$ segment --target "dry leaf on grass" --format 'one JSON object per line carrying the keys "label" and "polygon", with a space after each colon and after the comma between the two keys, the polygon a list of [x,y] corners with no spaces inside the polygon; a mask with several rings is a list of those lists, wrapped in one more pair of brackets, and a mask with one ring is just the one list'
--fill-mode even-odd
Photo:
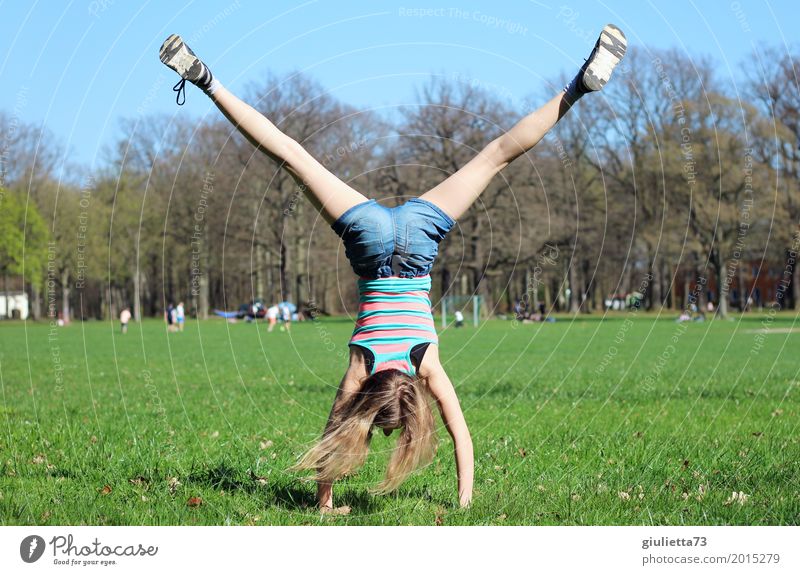
{"label": "dry leaf on grass", "polygon": [[748,501],[749,496],[743,492],[738,492],[734,491],[730,497],[724,502],[724,505],[727,506],[737,502],[741,505],[744,505]]}
{"label": "dry leaf on grass", "polygon": [[441,506],[438,506],[436,511],[434,524],[435,523],[436,526],[440,526],[444,524],[444,516],[446,512],[445,508]]}
{"label": "dry leaf on grass", "polygon": [[269,479],[265,476],[257,476],[251,469],[250,472],[250,479],[262,485],[266,485]]}
{"label": "dry leaf on grass", "polygon": [[177,477],[172,477],[168,479],[168,483],[169,489],[171,494],[174,494],[177,489],[181,484]]}

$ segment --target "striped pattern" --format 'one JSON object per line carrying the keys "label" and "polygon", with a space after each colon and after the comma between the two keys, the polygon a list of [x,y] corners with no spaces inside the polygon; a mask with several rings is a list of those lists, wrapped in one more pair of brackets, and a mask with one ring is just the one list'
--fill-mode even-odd
{"label": "striped pattern", "polygon": [[439,343],[434,324],[429,296],[431,281],[430,275],[420,277],[412,278],[393,277],[374,279],[363,278],[358,281],[359,293],[359,311],[354,331],[350,341],[350,345],[358,345],[367,349],[373,354],[374,360],[371,373],[388,369],[397,369],[414,375],[414,368],[410,358],[410,353],[413,347],[422,343]]}

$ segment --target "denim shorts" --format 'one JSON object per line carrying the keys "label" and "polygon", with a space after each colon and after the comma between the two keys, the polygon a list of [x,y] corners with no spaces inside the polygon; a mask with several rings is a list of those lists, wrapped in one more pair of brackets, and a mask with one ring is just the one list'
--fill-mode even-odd
{"label": "denim shorts", "polygon": [[372,199],[352,207],[346,211],[331,226],[344,243],[346,255],[353,269],[358,276],[371,279],[395,276],[408,278],[429,275],[438,251],[438,245],[456,222],[432,202],[418,198],[412,198],[403,204],[392,208],[384,207]]}

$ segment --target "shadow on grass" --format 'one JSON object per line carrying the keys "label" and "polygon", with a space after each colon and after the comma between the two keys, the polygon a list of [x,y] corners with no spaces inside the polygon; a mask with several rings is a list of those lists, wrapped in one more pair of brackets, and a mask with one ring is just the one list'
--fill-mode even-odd
{"label": "shadow on grass", "polygon": [[448,508],[453,506],[453,501],[439,496],[433,496],[429,488],[424,486],[416,486],[412,487],[406,488],[401,487],[397,494],[398,499],[409,499],[415,501],[424,501],[436,505]]}
{"label": "shadow on grass", "polygon": [[[193,483],[204,487],[233,493],[238,492],[265,499],[267,504],[295,512],[315,510],[317,504],[314,484],[310,482],[305,486],[303,481],[289,477],[282,481],[269,479],[263,485],[251,471],[249,475],[243,475],[241,471],[222,461],[214,467],[194,471],[187,476],[186,483]],[[375,510],[375,499],[366,490],[358,488],[348,488],[343,483],[336,495],[336,506],[348,505],[355,512],[360,514],[369,513]]]}

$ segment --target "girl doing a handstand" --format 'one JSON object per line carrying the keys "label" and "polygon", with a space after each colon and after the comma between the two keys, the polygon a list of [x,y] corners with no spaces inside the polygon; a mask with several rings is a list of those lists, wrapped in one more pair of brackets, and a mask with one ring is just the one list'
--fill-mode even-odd
{"label": "girl doing a handstand", "polygon": [[356,326],[350,341],[350,361],[337,392],[322,438],[295,466],[316,471],[318,504],[323,512],[333,510],[332,482],[356,470],[365,460],[374,427],[387,433],[401,431],[379,491],[393,491],[412,471],[432,460],[436,445],[435,425],[428,397],[436,401],[443,421],[454,442],[460,505],[467,506],[472,498],[474,461],[472,441],[455,390],[440,361],[429,295],[431,269],[441,241],[502,168],[535,146],[582,95],[602,89],[626,51],[626,36],[615,26],[607,25],[580,71],[565,89],[489,144],[469,162],[431,190],[396,207],[387,208],[370,199],[332,174],[297,142],[279,130],[271,121],[226,89],[177,34],[169,37],[160,49],[160,60],[183,78],[175,87],[179,98],[187,80],[202,89],[230,121],[251,143],[287,170],[344,243],[346,254],[357,276],[360,302]]}

